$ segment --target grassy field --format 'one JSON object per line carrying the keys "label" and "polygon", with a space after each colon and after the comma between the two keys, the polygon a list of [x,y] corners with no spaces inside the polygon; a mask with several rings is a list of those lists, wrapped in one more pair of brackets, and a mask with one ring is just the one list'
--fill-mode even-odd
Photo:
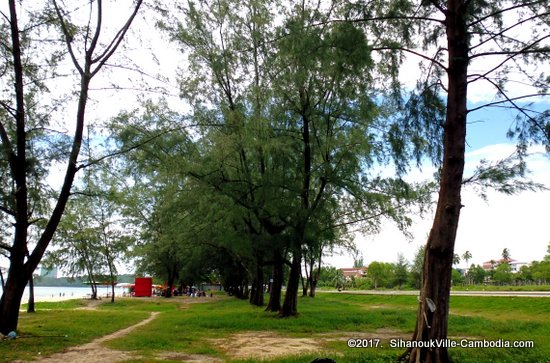
{"label": "grassy field", "polygon": [[[184,297],[169,299],[119,299],[115,304],[103,303],[95,309],[82,309],[87,302],[75,300],[61,303],[37,303],[38,312],[34,314],[21,313],[19,340],[0,340],[0,361],[29,360],[87,342],[136,323],[148,317],[152,311],[161,312],[154,321],[125,336],[105,343],[107,348],[131,352],[133,358],[124,362],[181,361],[204,358],[234,362],[308,362],[318,357],[329,357],[339,362],[393,362],[405,349],[390,347],[390,338],[410,339],[414,325],[417,305],[415,296],[352,295],[321,293],[315,299],[303,298],[299,302],[300,317],[282,319],[240,300],[222,297],[196,299]],[[449,336],[455,340],[534,340],[534,348],[451,348],[450,353],[455,363],[486,362],[550,362],[550,300],[546,298],[496,297],[460,297],[451,297],[451,312],[449,324]],[[365,342],[379,347],[348,348],[347,338],[358,338]]]}

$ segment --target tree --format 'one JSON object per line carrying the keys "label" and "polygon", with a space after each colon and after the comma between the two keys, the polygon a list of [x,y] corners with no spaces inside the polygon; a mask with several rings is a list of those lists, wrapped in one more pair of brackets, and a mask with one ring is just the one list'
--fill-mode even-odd
{"label": "tree", "polygon": [[374,261],[368,266],[367,275],[372,281],[374,289],[381,287],[387,287],[388,284],[391,284],[393,277],[393,266],[388,263]]}
{"label": "tree", "polygon": [[[433,111],[444,110],[445,119],[421,125],[412,117],[409,126],[443,131],[443,138],[437,141],[444,148],[440,164],[439,193],[433,224],[428,238],[424,260],[423,281],[415,331],[411,340],[446,339],[447,335],[450,287],[456,234],[461,208],[461,190],[464,182],[478,182],[487,184],[509,194],[536,187],[517,179],[526,173],[521,161],[515,167],[505,163],[500,167],[491,167],[471,178],[464,178],[464,157],[466,136],[467,116],[484,106],[508,107],[525,117],[527,105],[517,103],[532,98],[547,96],[548,81],[541,70],[534,69],[535,64],[547,64],[550,53],[548,46],[549,23],[544,1],[527,2],[514,0],[490,2],[471,0],[381,2],[374,6],[371,2],[358,4],[359,10],[352,20],[379,25],[367,28],[381,35],[380,50],[400,50],[420,57],[428,62],[424,78],[418,84],[419,96],[413,95],[410,100],[429,100],[426,106]],[[412,362],[449,362],[447,347],[433,349],[413,347],[404,353],[400,360]],[[474,82],[486,84],[494,89],[499,99],[479,107],[468,108],[467,101],[468,89]],[[511,94],[505,87],[513,66],[523,78],[517,81],[531,84],[533,90],[522,94]],[[472,63],[481,66],[480,61],[487,65],[483,71],[473,71]],[[447,98],[443,104],[437,101],[442,93]],[[533,125],[533,117],[526,117],[527,124]],[[422,40],[410,36],[418,33]],[[528,29],[517,36],[519,29]]]}
{"label": "tree", "polygon": [[480,284],[484,282],[486,274],[485,270],[482,267],[478,265],[474,265],[472,264],[469,269],[468,272],[468,277],[472,282],[476,284]]}
{"label": "tree", "polygon": [[[89,22],[81,28],[71,24],[66,11],[54,0],[50,12],[27,14],[31,23],[22,26],[16,0],[9,0],[7,13],[3,13],[2,31],[11,35],[5,41],[8,46],[2,47],[5,75],[13,86],[12,93],[1,101],[0,137],[3,159],[2,163],[11,182],[6,194],[2,194],[3,198],[0,211],[13,222],[13,243],[0,246],[10,254],[10,265],[0,304],[0,332],[5,334],[17,329],[20,302],[26,284],[42,258],[59,224],[71,192],[71,188],[77,171],[83,167],[78,158],[82,141],[90,83],[116,51],[140,8],[142,1],[138,0],[134,5],[129,19],[114,36],[104,44],[100,42],[103,14],[102,0],[97,0],[96,27]],[[36,215],[34,206],[45,201],[45,194],[31,182],[37,179],[32,174],[45,172],[48,163],[33,157],[33,148],[39,140],[36,135],[47,130],[48,118],[42,119],[35,100],[46,91],[43,75],[35,73],[37,69],[47,69],[46,79],[57,74],[56,66],[66,54],[76,70],[79,83],[74,132],[71,138],[70,151],[66,150],[62,153],[67,165],[62,186],[53,202],[53,208],[48,214]],[[52,37],[59,40],[58,44],[65,44],[65,51],[55,47],[48,36],[48,46],[41,46],[40,41],[53,26],[60,31]],[[29,229],[36,227],[37,218],[46,220],[32,249],[28,239]],[[39,67],[31,61],[43,60],[45,67]],[[47,150],[56,155],[59,151],[55,146]],[[76,41],[82,41],[82,49],[75,45]],[[56,109],[53,104],[48,111]],[[55,36],[61,33],[61,39]]]}
{"label": "tree", "polygon": [[424,258],[425,253],[424,246],[420,246],[417,250],[413,261],[410,268],[410,284],[413,288],[418,289],[421,287],[422,277],[422,269]]}
{"label": "tree", "polygon": [[510,253],[508,249],[506,248],[504,248],[502,252],[502,258],[505,262],[509,262],[510,260]]}
{"label": "tree", "polygon": [[353,267],[355,268],[359,268],[364,267],[364,260],[362,255],[355,259],[354,258],[354,262]]}
{"label": "tree", "polygon": [[493,277],[493,281],[499,284],[508,284],[512,281],[513,277],[512,273],[511,272],[511,268],[509,264],[505,262],[503,262],[496,267]]}
{"label": "tree", "polygon": [[455,253],[453,256],[453,265],[458,265],[460,262],[460,255]]}
{"label": "tree", "polygon": [[408,277],[408,263],[402,253],[398,253],[398,259],[394,267],[394,286],[397,286],[400,290],[407,281]]}
{"label": "tree", "polygon": [[463,253],[462,258],[465,262],[466,264],[466,269],[464,270],[467,270],[469,265],[469,261],[472,257],[472,254],[468,250]]}
{"label": "tree", "polygon": [[85,197],[71,199],[67,206],[64,217],[58,228],[57,236],[53,243],[57,248],[52,251],[47,253],[44,259],[44,266],[49,267],[57,266],[66,269],[70,276],[74,277],[86,275],[91,289],[91,299],[98,299],[97,291],[98,277],[103,273],[104,262],[100,252],[100,231],[90,225],[92,217],[92,209]]}
{"label": "tree", "polygon": [[[433,223],[427,242],[423,273],[424,277],[415,331],[411,340],[438,340],[447,338],[449,302],[454,246],[461,208],[461,191],[464,180],[464,159],[466,136],[467,116],[479,108],[468,109],[467,94],[469,86],[476,82],[484,82],[495,90],[500,99],[485,105],[499,107],[508,105],[524,117],[526,125],[533,125],[533,118],[516,102],[547,95],[548,82],[541,70],[537,75],[532,65],[536,63],[547,64],[550,53],[547,44],[549,30],[548,13],[544,11],[546,1],[502,1],[490,2],[471,0],[383,2],[377,6],[361,7],[361,12],[354,20],[377,24],[377,29],[369,28],[388,41],[380,49],[397,49],[417,55],[429,62],[427,76],[419,83],[421,95],[431,95],[433,99],[438,99],[440,94],[445,94],[445,120],[431,125],[443,131],[439,195]],[[511,193],[534,186],[509,183],[505,181],[524,176],[525,168],[511,168],[495,169],[476,180],[485,182],[489,179],[502,186],[501,191]],[[411,348],[400,359],[411,362],[449,362],[447,347],[433,349],[429,348]],[[534,90],[521,95],[511,95],[504,87],[511,67],[516,67],[520,75],[526,75],[525,68],[531,71],[522,79],[534,86]],[[409,41],[416,28],[424,48],[415,47]],[[468,66],[481,61],[488,66],[483,72],[473,71]],[[517,30],[526,26],[529,30],[521,40],[514,35]],[[440,104],[432,102],[431,109],[439,109]],[[397,24],[391,31],[387,28]]]}
{"label": "tree", "polygon": [[531,267],[532,275],[533,280],[537,281],[537,283],[546,283],[550,282],[550,261],[546,260],[543,261],[535,263],[533,262]]}
{"label": "tree", "polygon": [[464,283],[464,277],[457,269],[453,269],[452,272],[452,283],[453,285],[462,284]]}
{"label": "tree", "polygon": [[332,284],[335,288],[339,290],[344,288],[346,283],[346,279],[342,271],[343,270],[337,269],[334,274],[332,280]]}

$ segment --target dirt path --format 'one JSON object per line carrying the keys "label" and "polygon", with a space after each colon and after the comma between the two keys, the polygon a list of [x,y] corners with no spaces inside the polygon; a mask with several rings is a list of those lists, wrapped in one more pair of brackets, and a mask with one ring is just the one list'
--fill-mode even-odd
{"label": "dirt path", "polygon": [[89,343],[71,348],[63,352],[54,354],[54,355],[37,360],[44,363],[62,363],[73,362],[86,363],[109,362],[115,362],[127,360],[133,358],[131,354],[123,351],[115,350],[102,346],[101,344],[107,341],[125,336],[134,330],[154,320],[159,313],[157,312],[152,312],[148,318],[136,324],[108,335],[96,339]]}

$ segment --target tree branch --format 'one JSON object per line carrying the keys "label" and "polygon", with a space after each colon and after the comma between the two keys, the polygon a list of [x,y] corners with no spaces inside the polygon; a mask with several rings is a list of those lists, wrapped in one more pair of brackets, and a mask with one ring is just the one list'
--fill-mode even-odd
{"label": "tree branch", "polygon": [[92,60],[92,64],[93,63],[99,62],[95,70],[92,71],[92,75],[95,75],[103,66],[114,53],[122,41],[131,24],[136,16],[138,12],[143,0],[138,0],[131,15],[127,21],[124,25],[117,33],[111,42],[99,56]]}
{"label": "tree branch", "polygon": [[377,48],[372,48],[373,51],[394,50],[398,50],[410,53],[424,59],[429,61],[437,65],[443,69],[443,70],[447,71],[447,67],[440,62],[433,58],[427,56],[423,54],[407,48],[399,47],[375,47]]}
{"label": "tree branch", "polygon": [[9,215],[14,216],[16,215],[15,211],[12,210],[6,207],[2,206],[0,206],[0,211],[1,211]]}
{"label": "tree branch", "polygon": [[73,37],[69,32],[66,23],[62,14],[57,4],[57,0],[53,0],[53,4],[61,25],[62,32],[64,36],[68,51],[72,61],[75,67],[78,71],[81,76],[85,73],[84,72],[78,61],[76,57],[73,49],[72,44]]}
{"label": "tree branch", "polygon": [[468,28],[479,23],[491,18],[509,11],[521,8],[524,8],[532,5],[536,5],[542,3],[547,3],[548,0],[537,0],[529,3],[525,3],[521,2],[517,5],[512,6],[508,8],[499,10],[493,13],[487,15],[472,22],[468,24],[467,25]]}
{"label": "tree branch", "polygon": [[[509,101],[507,98],[506,100],[502,100],[489,103],[470,109],[467,111],[468,113],[473,112],[486,107],[490,107],[502,104],[503,103],[508,103]],[[509,98],[510,100],[515,101],[528,98],[549,96],[550,94],[543,93],[545,94],[532,94]]]}
{"label": "tree branch", "polygon": [[79,165],[76,170],[80,170],[99,163],[104,160],[109,158],[124,154],[141,147],[158,138],[174,130],[170,129],[163,132],[153,136],[135,145],[133,145],[125,149],[121,150],[102,156],[97,159],[87,162],[89,163]]}
{"label": "tree branch", "polygon": [[11,253],[13,250],[12,246],[10,246],[4,243],[5,242],[0,242],[0,248],[5,250]]}
{"label": "tree branch", "polygon": [[508,102],[517,110],[522,114],[533,124],[538,128],[541,129],[544,134],[546,134],[546,130],[530,115],[522,108],[517,105],[514,101],[515,99],[508,97],[505,91],[496,83],[492,80],[487,77],[482,77],[485,79],[495,87],[498,91],[505,99]]}

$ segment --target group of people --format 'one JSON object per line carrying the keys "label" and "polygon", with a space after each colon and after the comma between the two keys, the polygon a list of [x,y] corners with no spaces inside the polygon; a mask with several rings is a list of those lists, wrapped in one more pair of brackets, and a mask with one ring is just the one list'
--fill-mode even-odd
{"label": "group of people", "polygon": [[213,297],[213,293],[212,290],[209,290],[207,295],[206,291],[197,289],[197,288],[187,286],[185,287],[180,287],[180,289],[175,289],[173,293],[174,296],[178,296],[199,297],[207,297],[205,296]]}

